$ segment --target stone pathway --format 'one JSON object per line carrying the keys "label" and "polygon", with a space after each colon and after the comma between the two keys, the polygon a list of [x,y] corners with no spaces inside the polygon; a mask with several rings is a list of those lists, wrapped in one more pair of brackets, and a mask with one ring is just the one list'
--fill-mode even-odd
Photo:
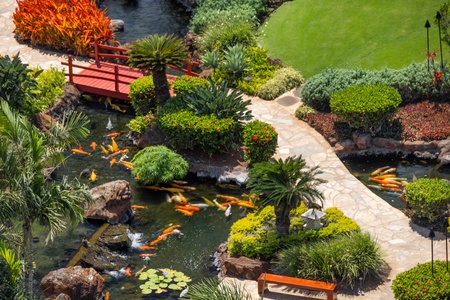
{"label": "stone pathway", "polygon": [[[258,98],[251,98],[252,102],[251,109],[255,117],[273,125],[279,134],[279,148],[276,156],[283,158],[294,155],[302,155],[309,166],[318,165],[323,172],[322,177],[329,182],[319,187],[325,196],[325,207],[335,206],[342,210],[347,216],[355,220],[362,229],[372,234],[378,241],[385,253],[385,259],[392,269],[389,275],[390,280],[394,279],[397,274],[413,267],[418,263],[429,261],[431,257],[431,243],[427,236],[429,231],[414,225],[410,223],[408,218],[400,211],[392,207],[382,199],[375,195],[353,176],[348,171],[335,154],[333,150],[323,137],[303,122],[296,119],[294,113],[300,102],[297,91],[292,91],[283,95],[274,101],[265,101]],[[23,62],[33,67],[39,66],[45,69],[51,67],[63,68],[60,62],[67,59],[66,55],[31,48],[17,42],[14,37],[13,30],[12,14],[16,6],[16,0],[1,0],[0,5],[0,55],[16,55],[20,50],[20,56]],[[394,299],[393,294],[390,289],[390,281],[374,290],[366,291],[364,296],[355,296],[339,294],[339,299],[352,299],[356,297],[374,300],[383,300]],[[302,299],[299,297],[289,297],[285,287],[273,288],[265,295],[263,299]],[[445,259],[445,241],[442,235],[438,234],[434,242],[434,259]],[[259,299],[256,288],[256,281],[237,280],[251,292],[255,299]],[[76,63],[87,63],[87,59]]]}

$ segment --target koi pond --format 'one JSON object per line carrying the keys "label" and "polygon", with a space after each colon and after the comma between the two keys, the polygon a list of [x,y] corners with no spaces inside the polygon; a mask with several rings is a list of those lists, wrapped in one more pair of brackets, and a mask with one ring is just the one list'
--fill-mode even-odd
{"label": "koi pond", "polygon": [[385,171],[389,171],[385,174],[389,173],[394,175],[397,182],[405,181],[408,182],[412,181],[414,176],[417,178],[429,177],[427,178],[437,178],[450,180],[450,166],[440,164],[435,160],[431,160],[419,159],[412,155],[405,156],[401,155],[374,155],[370,156],[353,156],[341,159],[349,171],[359,180],[367,186],[376,194],[394,207],[400,209],[405,209],[405,204],[399,198],[401,191],[401,185],[397,188],[389,186],[382,189],[374,180],[375,176],[370,176],[374,171],[380,168],[386,167],[378,175]]}
{"label": "koi pond", "polygon": [[[183,273],[195,282],[209,276],[216,276],[217,272],[212,265],[212,254],[222,242],[226,241],[230,226],[238,219],[245,215],[246,211],[233,206],[231,215],[227,217],[215,207],[206,208],[189,217],[175,211],[174,204],[166,200],[173,194],[163,191],[156,191],[140,188],[129,170],[118,163],[110,167],[110,161],[102,158],[103,154],[99,147],[94,152],[89,146],[94,140],[98,145],[111,143],[111,138],[103,137],[106,133],[119,131],[123,133],[115,139],[120,149],[130,148],[126,161],[130,161],[133,155],[137,150],[126,136],[128,130],[125,126],[133,116],[122,114],[104,108],[81,106],[77,109],[87,115],[96,123],[89,136],[82,144],[83,149],[93,153],[89,155],[71,155],[62,169],[58,170],[57,176],[67,175],[71,178],[78,177],[85,168],[96,169],[97,181],[92,184],[87,177],[80,177],[81,182],[93,187],[115,180],[123,179],[129,181],[132,191],[132,204],[146,206],[148,209],[137,209],[132,224],[135,232],[132,236],[133,243],[132,250],[120,254],[126,258],[133,274],[143,268],[148,269],[169,268]],[[89,238],[102,224],[86,222],[57,236],[54,241],[46,245],[44,241],[46,233],[43,227],[35,227],[36,275],[37,284],[50,271],[65,267],[80,248],[83,236]],[[145,281],[127,277],[121,272],[111,272],[103,275],[105,279],[105,291],[109,291],[112,299],[178,299],[180,291],[146,295],[142,295],[140,287]],[[215,180],[198,179],[194,176],[188,176],[187,180],[196,190],[183,193],[191,203],[203,203],[202,196],[213,199],[219,194],[241,197],[246,190],[236,185],[218,185]],[[147,244],[157,237],[157,233],[171,224],[180,225],[181,234],[169,236],[158,244],[158,249],[155,256],[150,258],[143,258],[138,255],[145,252],[140,249],[141,245]],[[114,127],[109,132],[106,128],[109,119]]]}

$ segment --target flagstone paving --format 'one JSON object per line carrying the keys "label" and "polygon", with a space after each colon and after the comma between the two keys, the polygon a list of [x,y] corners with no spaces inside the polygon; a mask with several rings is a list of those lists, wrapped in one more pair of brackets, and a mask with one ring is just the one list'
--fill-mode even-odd
{"label": "flagstone paving", "polygon": [[[276,156],[283,158],[294,155],[302,155],[309,166],[318,165],[323,172],[322,177],[328,181],[319,187],[325,196],[325,207],[336,206],[348,216],[356,221],[362,229],[368,232],[377,239],[385,254],[385,259],[391,269],[387,282],[373,290],[368,290],[362,286],[365,293],[362,297],[357,295],[358,287],[355,287],[355,295],[349,295],[339,294],[339,299],[346,299],[361,298],[379,300],[395,299],[390,289],[391,280],[399,273],[431,259],[431,242],[427,237],[429,231],[412,224],[405,215],[374,194],[353,176],[348,171],[323,137],[305,123],[296,119],[294,115],[295,110],[301,102],[297,91],[292,91],[283,95],[274,101],[265,101],[258,98],[250,98],[252,103],[250,108],[257,119],[264,121],[273,125],[279,134],[279,146]],[[62,68],[61,62],[66,60],[67,56],[58,53],[31,48],[23,44],[18,43],[14,37],[14,25],[12,21],[12,14],[16,6],[16,0],[2,0],[0,4],[0,55],[16,55],[20,50],[20,56],[23,62],[33,67],[39,66],[45,69],[51,67]],[[302,299],[300,296],[292,297],[287,294],[299,294],[282,287],[276,287],[264,295],[264,299]],[[445,259],[445,241],[442,234],[438,234],[433,242],[435,259]],[[257,293],[256,281],[242,280],[236,280],[249,290],[255,299],[260,299]],[[78,63],[87,64],[88,59],[79,59]]]}

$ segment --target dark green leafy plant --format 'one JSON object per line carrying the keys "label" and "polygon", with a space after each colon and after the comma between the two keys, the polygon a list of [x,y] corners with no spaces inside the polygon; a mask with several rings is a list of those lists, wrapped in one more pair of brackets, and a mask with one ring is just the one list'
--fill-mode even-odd
{"label": "dark green leafy plant", "polygon": [[182,156],[164,146],[160,145],[156,146],[147,147],[139,151],[132,159],[133,167],[132,172],[135,177],[138,173],[138,183],[145,185],[153,185],[162,183],[166,183],[174,179],[182,179],[187,175],[188,169],[188,163],[184,160]]}
{"label": "dark green leafy plant", "polygon": [[196,77],[185,75],[181,76],[178,76],[174,81],[172,84],[172,88],[174,93],[176,94],[187,93],[193,92],[195,88],[199,87],[200,88],[205,88],[209,86],[209,82],[207,79]]}
{"label": "dark green leafy plant", "polygon": [[434,260],[433,272],[431,266],[431,262],[420,264],[413,268],[398,274],[392,283],[391,287],[396,300],[423,299],[450,299],[450,274],[446,269],[446,261]]}
{"label": "dark green leafy plant", "polygon": [[212,300],[210,299],[219,300],[249,300],[253,299],[249,293],[242,287],[234,281],[220,281],[215,278],[206,278],[201,281],[190,286],[188,292],[187,297],[192,300]]}
{"label": "dark green leafy plant", "polygon": [[250,100],[242,101],[242,93],[236,90],[230,91],[225,82],[222,82],[219,86],[210,80],[210,87],[204,88],[197,87],[193,92],[188,94],[184,99],[187,106],[198,115],[207,115],[214,114],[219,119],[225,118],[234,120],[237,122],[241,122],[249,120],[252,118],[251,113],[246,107],[250,104]]}
{"label": "dark green leafy plant", "polygon": [[255,120],[245,124],[243,132],[243,144],[245,147],[244,154],[244,158],[252,163],[256,163],[266,161],[270,158],[276,153],[278,133],[275,130],[273,126],[267,123],[257,120]]}
{"label": "dark green leafy plant", "polygon": [[144,133],[145,131],[151,124],[155,119],[155,118],[152,114],[148,114],[144,116],[137,116],[131,120],[130,121],[126,126],[133,132],[140,133]]}
{"label": "dark green leafy plant", "polygon": [[148,75],[141,78],[134,80],[130,85],[130,91],[129,96],[132,100],[131,104],[134,108],[135,112],[138,116],[143,116],[150,112],[155,112],[158,102],[155,88],[152,76]]}
{"label": "dark green leafy plant", "polygon": [[393,115],[397,110],[401,102],[401,96],[395,88],[383,85],[368,85],[364,86],[353,86],[333,94],[330,101],[330,106],[332,113],[336,114],[340,121],[348,123],[352,127],[356,129],[362,129],[367,132],[369,132],[374,136],[380,131],[382,124],[391,119]]}
{"label": "dark green leafy plant", "polygon": [[352,232],[338,236],[334,239],[321,241],[309,244],[299,244],[280,251],[277,256],[276,266],[278,270],[291,276],[316,280],[331,282],[343,283],[352,286],[359,282],[360,277],[364,279],[368,276],[378,278],[383,265],[382,252],[380,246],[372,239],[368,233],[356,232]]}
{"label": "dark green leafy plant", "polygon": [[38,85],[36,79],[43,70],[40,70],[35,72],[28,68],[28,64],[23,64],[18,54],[11,59],[8,55],[4,56],[0,56],[0,98],[6,101],[12,109],[19,111],[29,116],[34,114],[32,102],[37,96],[37,91]]}
{"label": "dark green leafy plant", "polygon": [[407,207],[413,212],[413,218],[426,218],[430,223],[447,214],[450,203],[450,184],[442,180],[434,178],[421,178],[416,181],[409,183],[405,186],[405,196]]}

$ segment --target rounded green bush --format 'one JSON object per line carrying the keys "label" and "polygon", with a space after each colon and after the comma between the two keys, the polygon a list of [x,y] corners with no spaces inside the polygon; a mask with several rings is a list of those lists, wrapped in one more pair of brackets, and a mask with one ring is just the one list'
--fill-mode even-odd
{"label": "rounded green bush", "polygon": [[134,80],[130,85],[130,91],[129,96],[132,100],[131,104],[133,107],[137,115],[145,115],[150,112],[154,112],[155,108],[157,107],[158,103],[152,76],[148,75],[141,78]]}
{"label": "rounded green bush", "polygon": [[338,208],[329,208],[323,211],[328,214],[322,219],[325,226],[318,230],[304,230],[301,215],[309,209],[303,203],[290,213],[291,218],[290,235],[280,240],[275,231],[275,218],[273,206],[268,206],[258,213],[250,213],[245,217],[235,222],[231,227],[228,239],[228,251],[234,255],[242,255],[253,258],[255,257],[272,258],[280,248],[281,242],[287,245],[296,245],[328,238],[335,237],[341,234],[360,230],[359,226],[352,220],[344,215]]}
{"label": "rounded green bush", "polygon": [[178,76],[174,81],[172,85],[173,92],[176,94],[186,93],[190,93],[194,91],[197,87],[204,88],[209,87],[209,82],[207,79],[196,77],[185,75],[181,76]]}
{"label": "rounded green bush", "polygon": [[421,178],[416,181],[407,184],[405,188],[405,198],[408,208],[413,212],[413,218],[426,218],[430,223],[447,214],[450,203],[450,184],[442,180],[435,178]]}
{"label": "rounded green bush", "polygon": [[302,105],[298,107],[295,112],[295,116],[300,120],[305,120],[306,116],[311,113],[315,113],[316,111],[315,109],[310,106],[306,105]]}
{"label": "rounded green bush", "polygon": [[392,283],[391,287],[396,300],[425,299],[431,299],[435,300],[448,299],[450,298],[450,273],[447,272],[446,267],[446,261],[435,260],[433,264],[433,271],[431,267],[431,262],[420,264],[413,268],[398,274]]}
{"label": "rounded green bush", "polygon": [[384,85],[362,85],[360,86],[353,86],[335,93],[331,96],[330,105],[331,111],[337,115],[340,120],[347,123],[352,127],[356,129],[361,129],[374,135],[379,131],[383,123],[390,119],[397,110],[401,102],[401,96],[395,88]]}
{"label": "rounded green bush", "polygon": [[174,179],[183,179],[187,174],[189,165],[187,161],[180,155],[166,147],[161,145],[156,146],[152,146],[144,148],[134,155],[132,160],[133,166],[132,173],[137,177],[140,184],[147,185],[153,185],[161,183],[166,183]]}
{"label": "rounded green bush", "polygon": [[301,85],[304,81],[304,79],[299,71],[296,70],[291,67],[284,67],[276,70],[273,78],[269,80],[264,84],[259,87],[256,93],[257,96],[265,100],[272,100],[276,98],[282,94],[292,89]]}
{"label": "rounded green bush", "polygon": [[244,154],[244,158],[252,163],[256,163],[266,161],[270,158],[276,153],[276,149],[278,145],[277,141],[278,135],[273,126],[267,123],[257,120],[255,120],[245,124],[243,132],[243,144],[245,147]]}

